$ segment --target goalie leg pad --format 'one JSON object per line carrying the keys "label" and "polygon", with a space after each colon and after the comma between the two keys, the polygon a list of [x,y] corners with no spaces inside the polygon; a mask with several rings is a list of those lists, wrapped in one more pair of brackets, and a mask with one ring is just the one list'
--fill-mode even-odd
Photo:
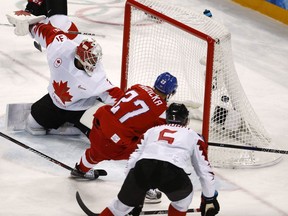
{"label": "goalie leg pad", "polygon": [[82,132],[72,124],[67,122],[57,129],[52,129],[47,131],[49,132],[46,132],[50,135],[64,135],[77,136],[82,134]]}
{"label": "goalie leg pad", "polygon": [[31,107],[32,103],[23,103],[21,104],[7,104],[6,108],[5,125],[7,130],[17,131],[24,130],[26,127],[26,121],[29,114],[31,110]]}
{"label": "goalie leg pad", "polygon": [[42,135],[46,135],[47,132],[45,128],[38,124],[31,114],[28,115],[28,116],[26,125],[25,130],[32,135],[37,136]]}
{"label": "goalie leg pad", "polygon": [[87,127],[91,129],[92,127],[94,116],[93,116],[96,111],[101,107],[105,105],[105,104],[99,101],[100,102],[97,102],[95,106],[92,107],[85,111],[85,112],[82,116],[80,120],[80,124],[81,123]]}

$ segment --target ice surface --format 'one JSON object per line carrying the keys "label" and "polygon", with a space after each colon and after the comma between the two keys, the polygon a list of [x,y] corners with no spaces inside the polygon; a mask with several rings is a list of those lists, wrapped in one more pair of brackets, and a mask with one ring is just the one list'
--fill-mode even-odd
{"label": "ice surface", "polygon": [[[201,12],[207,8],[211,10],[215,18],[228,27],[232,35],[232,47],[236,69],[242,85],[249,99],[259,118],[271,136],[282,148],[287,150],[288,130],[288,60],[288,30],[287,26],[257,12],[240,6],[228,0],[192,0],[166,0],[174,4],[192,8]],[[0,136],[0,215],[20,216],[47,215],[85,215],[76,203],[75,194],[78,190],[86,203],[94,212],[99,212],[108,205],[117,194],[124,178],[125,161],[106,161],[96,166],[108,170],[108,176],[100,178],[96,181],[76,181],[69,178],[69,171],[5,139]],[[282,161],[274,166],[258,169],[243,169],[239,170],[221,169],[215,169],[221,207],[220,216],[288,216],[287,198],[288,184],[288,160],[285,154]],[[1,30],[0,69],[0,129],[3,133],[5,108],[7,103],[31,103],[43,96],[46,92],[49,73],[45,53],[41,53],[33,47],[33,41],[29,36],[21,37],[14,36],[12,28],[0,25]],[[101,44],[104,54],[103,61],[109,78],[116,86],[120,84],[121,53],[122,45],[122,31],[124,0],[106,1],[73,0],[69,2],[69,15],[78,24],[80,31],[106,35],[95,39]],[[64,138],[59,136],[33,137],[20,132],[15,134],[8,134],[24,143],[68,165],[73,167],[89,144],[85,137],[74,137]],[[0,23],[7,23],[5,14],[25,7],[25,1],[14,1],[2,0]],[[199,183],[194,179],[195,195],[191,207],[198,207],[200,200],[200,192]],[[144,209],[166,209],[169,203],[165,196],[161,204],[153,205],[146,205]]]}

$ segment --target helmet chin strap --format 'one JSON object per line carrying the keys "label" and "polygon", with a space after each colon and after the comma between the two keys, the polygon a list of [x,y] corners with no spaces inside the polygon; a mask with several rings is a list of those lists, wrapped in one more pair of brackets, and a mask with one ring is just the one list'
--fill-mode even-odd
{"label": "helmet chin strap", "polygon": [[173,91],[173,92],[167,95],[166,98],[166,102],[168,102],[171,97],[177,92],[175,91]]}
{"label": "helmet chin strap", "polygon": [[171,94],[170,94],[166,96],[166,102],[168,102],[171,96]]}
{"label": "helmet chin strap", "polygon": [[87,68],[87,70],[84,68],[85,71],[88,75],[89,76],[91,77],[93,73],[93,69],[92,71],[89,71]]}

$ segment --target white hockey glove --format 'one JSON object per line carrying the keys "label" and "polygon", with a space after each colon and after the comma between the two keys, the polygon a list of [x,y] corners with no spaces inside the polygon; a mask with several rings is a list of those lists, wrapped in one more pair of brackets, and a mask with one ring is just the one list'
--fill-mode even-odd
{"label": "white hockey glove", "polygon": [[15,26],[14,33],[18,36],[24,36],[28,34],[29,34],[29,25],[35,24],[45,19],[46,17],[43,15],[39,16],[35,16],[30,13],[26,11],[21,10],[19,11],[15,11],[10,14],[6,14],[6,16],[9,22],[10,23]]}

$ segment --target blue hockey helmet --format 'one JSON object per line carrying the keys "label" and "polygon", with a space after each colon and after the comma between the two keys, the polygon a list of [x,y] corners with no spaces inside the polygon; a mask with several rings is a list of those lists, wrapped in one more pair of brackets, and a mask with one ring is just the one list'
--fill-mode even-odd
{"label": "blue hockey helmet", "polygon": [[178,86],[177,82],[177,78],[172,75],[168,72],[163,72],[165,73],[160,74],[157,78],[154,84],[154,88],[161,92],[162,93],[166,95],[172,95],[176,93],[176,90]]}

